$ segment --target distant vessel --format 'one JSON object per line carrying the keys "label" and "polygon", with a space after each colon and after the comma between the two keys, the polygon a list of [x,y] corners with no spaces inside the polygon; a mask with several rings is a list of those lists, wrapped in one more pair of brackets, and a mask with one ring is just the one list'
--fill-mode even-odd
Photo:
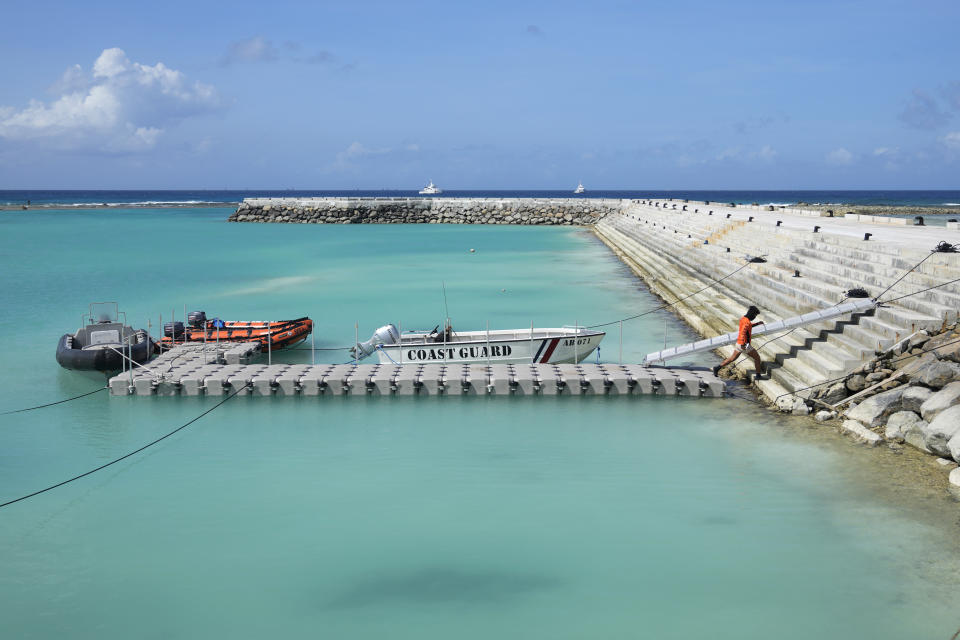
{"label": "distant vessel", "polygon": [[418,192],[422,195],[441,194],[442,190],[434,184],[431,180],[427,186]]}
{"label": "distant vessel", "polygon": [[581,182],[578,182],[578,186],[577,187],[573,193],[576,194],[580,194],[585,192],[585,189]]}

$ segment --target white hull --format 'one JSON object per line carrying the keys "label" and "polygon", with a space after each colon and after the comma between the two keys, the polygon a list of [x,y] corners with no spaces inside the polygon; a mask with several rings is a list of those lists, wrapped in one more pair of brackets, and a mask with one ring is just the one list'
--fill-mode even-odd
{"label": "white hull", "polygon": [[377,347],[379,361],[384,364],[397,363],[436,363],[440,362],[463,363],[519,364],[530,363],[567,363],[582,362],[595,351],[605,336],[604,332],[570,328],[552,328],[548,329],[512,330],[455,332],[450,340],[437,342],[435,338],[422,333],[403,334],[400,345],[392,344],[382,344]]}

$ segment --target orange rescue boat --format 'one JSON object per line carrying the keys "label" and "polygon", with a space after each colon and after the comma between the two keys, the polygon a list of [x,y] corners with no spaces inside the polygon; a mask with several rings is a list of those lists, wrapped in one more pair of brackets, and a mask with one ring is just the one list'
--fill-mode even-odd
{"label": "orange rescue boat", "polygon": [[305,340],[312,331],[313,321],[308,317],[275,322],[255,321],[225,321],[218,318],[208,320],[204,311],[189,312],[187,324],[180,322],[169,322],[164,324],[164,334],[158,345],[167,348],[173,345],[188,342],[258,342],[263,350],[272,349],[282,349],[291,347]]}

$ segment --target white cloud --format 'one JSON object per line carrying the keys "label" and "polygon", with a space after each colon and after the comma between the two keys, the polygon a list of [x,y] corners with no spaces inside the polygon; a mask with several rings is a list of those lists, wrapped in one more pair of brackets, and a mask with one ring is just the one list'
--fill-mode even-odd
{"label": "white cloud", "polygon": [[44,142],[58,148],[82,148],[109,151],[137,151],[154,147],[166,127],[182,118],[220,108],[220,102],[214,87],[196,82],[189,84],[181,72],[169,68],[160,62],[152,66],[131,62],[122,49],[111,48],[103,51],[94,63],[91,76],[87,77],[79,65],[71,66],[58,83],[63,94],[49,103],[32,99],[25,108],[0,107],[0,138]]}
{"label": "white cloud", "polygon": [[826,156],[826,162],[829,164],[840,166],[850,165],[853,160],[853,154],[846,149],[841,147],[829,152]]}
{"label": "white cloud", "polygon": [[955,131],[946,134],[941,140],[948,148],[960,150],[960,131]]}
{"label": "white cloud", "polygon": [[873,155],[879,157],[888,157],[898,154],[899,149],[895,148],[883,147],[879,147],[873,150]]}

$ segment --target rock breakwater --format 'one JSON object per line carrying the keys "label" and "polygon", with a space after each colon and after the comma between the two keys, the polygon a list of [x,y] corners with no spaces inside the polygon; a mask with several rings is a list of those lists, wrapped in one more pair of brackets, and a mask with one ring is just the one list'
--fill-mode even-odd
{"label": "rock breakwater", "polygon": [[428,223],[463,224],[568,225],[579,226],[592,225],[607,215],[618,211],[629,202],[616,199],[547,199],[525,198],[496,199],[440,198],[321,198],[293,199],[278,198],[274,199],[245,199],[228,219],[232,222],[251,222],[347,224]]}

